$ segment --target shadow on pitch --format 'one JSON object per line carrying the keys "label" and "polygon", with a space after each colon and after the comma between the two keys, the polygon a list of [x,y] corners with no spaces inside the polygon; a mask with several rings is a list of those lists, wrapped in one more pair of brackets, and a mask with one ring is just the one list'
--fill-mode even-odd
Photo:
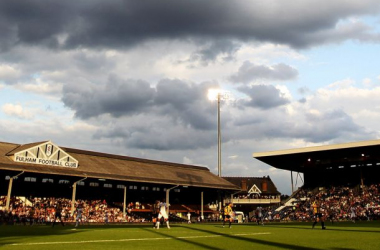
{"label": "shadow on pitch", "polygon": [[[196,242],[182,238],[175,237],[171,235],[163,233],[162,231],[154,230],[153,233],[155,233],[161,236],[167,237],[172,239],[175,240],[185,243],[195,245],[193,246],[199,247],[203,249],[218,250],[223,250],[223,248],[219,248],[212,246],[207,245],[202,243]],[[151,233],[152,231],[153,230],[143,229],[150,232]],[[214,235],[215,235],[214,231],[213,234]]]}
{"label": "shadow on pitch", "polygon": [[[344,229],[339,226],[341,228],[337,228],[336,224],[332,225],[330,224],[326,224],[326,230],[331,231],[351,232],[358,233],[356,232],[365,233],[380,233],[380,230],[363,230],[355,229],[355,227],[353,227],[347,226],[347,229]],[[321,226],[320,223],[316,225],[314,229],[311,227],[312,223],[311,222],[310,227],[301,227],[294,225],[295,226],[289,225],[273,225],[269,224],[265,225],[268,227],[281,228],[287,228],[303,230],[321,230]]]}
{"label": "shadow on pitch", "polygon": [[37,236],[48,237],[54,235],[67,235],[76,234],[85,230],[102,230],[124,228],[144,228],[142,227],[151,228],[150,224],[118,224],[96,225],[89,225],[85,224],[80,225],[77,229],[74,227],[74,223],[66,223],[65,226],[58,224],[53,228],[51,224],[45,225],[35,225],[31,226],[27,225],[0,225],[0,247],[6,245],[20,243],[17,239],[25,237],[30,237]]}
{"label": "shadow on pitch", "polygon": [[264,240],[248,238],[236,235],[232,235],[224,233],[215,233],[215,232],[203,229],[189,227],[187,226],[183,226],[183,227],[188,229],[206,233],[220,235],[224,237],[233,239],[234,240],[238,240],[245,241],[251,243],[266,245],[272,247],[288,249],[299,250],[318,250],[318,248],[306,247],[282,243],[273,242]]}

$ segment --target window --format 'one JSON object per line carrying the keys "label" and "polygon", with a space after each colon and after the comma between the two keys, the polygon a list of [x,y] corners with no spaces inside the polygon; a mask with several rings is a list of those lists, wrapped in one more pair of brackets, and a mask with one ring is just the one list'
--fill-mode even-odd
{"label": "window", "polygon": [[153,187],[152,190],[155,191],[160,191],[160,188],[158,187]]}
{"label": "window", "polygon": [[120,189],[124,189],[125,187],[125,185],[119,185],[121,184],[117,185],[117,188]]}
{"label": "window", "polygon": [[178,193],[182,190],[178,189],[174,189],[175,190],[173,191]]}
{"label": "window", "polygon": [[90,182],[89,186],[94,187],[98,187],[99,185],[99,183],[95,182]]}
{"label": "window", "polygon": [[42,180],[42,183],[54,183],[54,180],[53,179],[45,178]]}
{"label": "window", "polygon": [[59,180],[59,184],[68,184],[71,182],[68,180]]}
{"label": "window", "polygon": [[150,188],[146,186],[142,186],[141,189],[141,190],[145,190],[148,191],[149,189]]}
{"label": "window", "polygon": [[103,186],[103,187],[108,188],[112,188],[112,184],[105,183]]}
{"label": "window", "polygon": [[26,182],[36,182],[37,179],[34,177],[25,177],[24,180]]}
{"label": "window", "polygon": [[86,184],[82,181],[80,181],[76,183],[78,184],[76,185],[80,186],[84,186]]}
{"label": "window", "polygon": [[10,176],[6,176],[5,179],[6,180],[10,180]]}
{"label": "window", "polygon": [[137,186],[129,186],[129,189],[132,190],[137,190]]}

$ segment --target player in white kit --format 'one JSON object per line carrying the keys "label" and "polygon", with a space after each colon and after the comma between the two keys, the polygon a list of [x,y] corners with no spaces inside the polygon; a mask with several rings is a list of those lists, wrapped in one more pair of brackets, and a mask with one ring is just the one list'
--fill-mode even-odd
{"label": "player in white kit", "polygon": [[356,217],[356,208],[353,206],[351,206],[350,209],[351,212],[350,217],[353,223],[355,223]]}
{"label": "player in white kit", "polygon": [[158,219],[156,223],[156,229],[159,229],[160,223],[161,218],[164,218],[164,220],[166,223],[168,229],[170,229],[168,217],[167,210],[167,208],[169,205],[165,203],[167,202],[160,202],[159,205],[159,210]]}
{"label": "player in white kit", "polygon": [[76,221],[75,228],[78,227],[79,223],[82,222],[82,215],[83,209],[81,204],[78,204],[76,213],[77,211],[76,217]]}
{"label": "player in white kit", "polygon": [[262,211],[262,207],[260,206],[259,205],[256,209],[256,215],[257,223],[259,226],[260,222],[263,226],[264,224]]}

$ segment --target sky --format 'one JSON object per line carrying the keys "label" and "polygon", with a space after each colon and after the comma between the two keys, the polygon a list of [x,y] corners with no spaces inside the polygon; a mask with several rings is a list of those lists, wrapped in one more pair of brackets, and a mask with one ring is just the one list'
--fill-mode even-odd
{"label": "sky", "polygon": [[[208,98],[208,89],[222,89],[228,93],[228,99],[221,102],[222,176],[262,177],[269,175],[281,193],[291,194],[290,173],[267,165],[253,158],[252,153],[330,144],[379,139],[380,105],[380,6],[379,0],[295,0],[291,1],[271,0],[118,0],[111,1],[95,0],[29,0],[1,0],[0,6],[0,141],[21,144],[49,140],[60,146],[206,167],[217,175],[217,102]],[[302,185],[302,180],[297,180],[297,186]]]}

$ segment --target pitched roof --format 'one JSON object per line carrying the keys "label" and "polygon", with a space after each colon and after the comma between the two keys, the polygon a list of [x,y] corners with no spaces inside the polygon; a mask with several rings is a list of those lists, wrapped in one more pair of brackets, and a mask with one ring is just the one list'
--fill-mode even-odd
{"label": "pitched roof", "polygon": [[[238,186],[242,189],[245,181],[246,185],[246,191],[244,192],[248,192],[254,185],[261,191],[261,194],[280,194],[280,193],[277,189],[277,188],[269,176],[267,177],[222,177],[226,180]],[[265,182],[267,187],[265,192],[265,188],[262,188],[265,186]]]}
{"label": "pitched roof", "polygon": [[31,143],[27,144],[19,145],[11,151],[7,153],[8,156],[24,150],[30,148],[34,147],[43,143],[49,142],[47,141],[42,141],[40,142]]}
{"label": "pitched roof", "polygon": [[0,142],[0,169],[7,170],[22,171],[58,175],[63,175],[94,178],[103,178],[123,181],[140,182],[191,186],[223,189],[228,190],[237,190],[240,188],[210,172],[208,168],[196,166],[143,159],[102,153],[63,147],[59,147],[79,161],[79,168],[71,168],[16,162],[11,159],[12,154],[19,152],[28,148],[46,142],[35,143],[22,145],[4,142]]}

